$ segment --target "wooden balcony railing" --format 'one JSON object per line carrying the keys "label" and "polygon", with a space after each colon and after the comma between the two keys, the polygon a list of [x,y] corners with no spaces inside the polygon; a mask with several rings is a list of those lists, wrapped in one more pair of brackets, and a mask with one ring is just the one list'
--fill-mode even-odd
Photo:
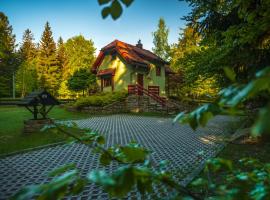
{"label": "wooden balcony railing", "polygon": [[[166,106],[166,99],[161,97],[158,95],[157,94],[157,89],[152,90],[148,90],[143,87],[142,86],[138,84],[133,84],[135,85],[128,85],[128,94],[140,95],[144,95],[143,94],[150,97],[151,98],[162,105],[162,106]],[[159,94],[159,90],[158,88],[158,92]]]}

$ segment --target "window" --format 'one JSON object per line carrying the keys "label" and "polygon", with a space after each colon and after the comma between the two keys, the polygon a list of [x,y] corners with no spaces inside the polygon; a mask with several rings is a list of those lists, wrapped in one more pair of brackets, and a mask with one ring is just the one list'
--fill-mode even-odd
{"label": "window", "polygon": [[112,85],[111,77],[107,77],[102,79],[103,81],[103,87],[108,87]]}
{"label": "window", "polygon": [[161,67],[160,66],[156,66],[156,76],[161,76]]}
{"label": "window", "polygon": [[116,53],[114,55],[113,53],[111,59],[112,61],[116,59]]}

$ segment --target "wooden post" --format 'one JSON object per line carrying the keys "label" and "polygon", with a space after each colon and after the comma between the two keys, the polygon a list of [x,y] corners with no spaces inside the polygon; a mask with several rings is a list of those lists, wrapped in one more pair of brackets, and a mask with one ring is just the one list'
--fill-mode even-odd
{"label": "wooden post", "polygon": [[44,105],[42,105],[41,112],[43,119],[46,119],[46,106]]}
{"label": "wooden post", "polygon": [[12,81],[13,91],[12,95],[13,93],[12,97],[13,95],[13,99],[15,99],[15,72],[13,72]]}
{"label": "wooden post", "polygon": [[112,91],[114,91],[114,76],[112,75],[111,79]]}
{"label": "wooden post", "polygon": [[103,90],[103,78],[101,76],[101,93]]}
{"label": "wooden post", "polygon": [[38,106],[34,105],[34,119],[36,120],[37,119],[38,111],[37,107]]}

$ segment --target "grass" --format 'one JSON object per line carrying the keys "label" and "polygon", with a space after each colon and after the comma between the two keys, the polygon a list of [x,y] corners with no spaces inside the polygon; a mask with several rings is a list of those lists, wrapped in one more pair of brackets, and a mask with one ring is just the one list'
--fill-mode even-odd
{"label": "grass", "polygon": [[[59,142],[69,139],[63,134],[56,133],[52,131],[39,132],[28,135],[22,135],[23,125],[23,121],[32,118],[32,114],[27,110],[23,107],[11,106],[0,106],[0,154],[4,154],[26,149]],[[49,117],[57,120],[78,119],[85,118],[89,117],[90,114],[69,112],[59,107],[54,107],[49,114]],[[79,134],[81,130],[72,130],[73,133]]]}
{"label": "grass", "polygon": [[[14,152],[29,148],[32,148],[44,145],[65,141],[69,138],[63,134],[56,133],[53,131],[38,132],[30,135],[22,135],[23,125],[23,121],[32,118],[32,114],[28,110],[23,107],[13,106],[0,106],[0,155]],[[64,120],[81,119],[90,117],[91,115],[86,113],[74,112],[69,112],[62,108],[58,107],[54,107],[49,113],[49,117],[58,120]],[[167,117],[167,115],[156,113],[129,113],[130,115],[134,115],[152,117]],[[79,135],[81,131],[77,129],[70,130],[71,131]]]}

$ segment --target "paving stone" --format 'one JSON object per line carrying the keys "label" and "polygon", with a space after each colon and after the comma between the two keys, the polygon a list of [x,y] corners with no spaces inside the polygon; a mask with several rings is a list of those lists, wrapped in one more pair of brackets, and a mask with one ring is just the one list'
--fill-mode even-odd
{"label": "paving stone", "polygon": [[[176,177],[182,185],[186,185],[198,172],[204,162],[209,158],[215,156],[218,151],[223,147],[222,143],[218,142],[218,138],[228,134],[227,126],[231,121],[236,119],[223,116],[219,116],[213,119],[207,127],[193,131],[189,126],[176,124],[172,125],[172,119],[164,118],[149,117],[125,115],[111,115],[113,116],[92,117],[88,119],[75,120],[79,127],[84,128],[89,128],[104,135],[106,139],[106,147],[118,144],[124,145],[132,141],[136,141],[141,145],[153,151],[151,158],[155,164],[163,160],[168,160],[169,164],[167,169],[173,172],[184,172],[186,176],[180,179]],[[8,199],[18,191],[22,186],[45,183],[50,180],[47,175],[52,170],[69,163],[74,163],[80,171],[82,176],[84,176],[93,169],[104,169],[110,173],[117,168],[117,163],[113,163],[106,168],[99,164],[99,155],[92,153],[86,146],[79,144],[72,145],[62,145],[34,151],[0,159],[0,199]],[[98,186],[91,184],[85,188],[82,194],[67,199],[108,199],[108,195]],[[126,199],[149,199],[156,198],[155,194],[151,196],[142,196],[135,190],[130,193]],[[166,196],[169,191],[165,188],[156,185],[155,192],[164,191],[160,194],[156,195],[162,197],[162,193]],[[201,151],[205,152],[201,158],[197,155]]]}

